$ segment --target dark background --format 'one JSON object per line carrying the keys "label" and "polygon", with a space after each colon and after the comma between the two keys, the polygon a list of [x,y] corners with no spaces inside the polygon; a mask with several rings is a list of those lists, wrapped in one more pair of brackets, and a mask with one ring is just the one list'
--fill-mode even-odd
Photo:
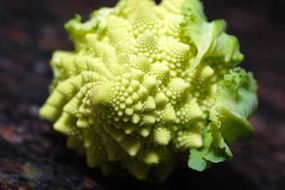
{"label": "dark background", "polygon": [[233,147],[235,156],[232,161],[216,165],[203,173],[196,173],[184,168],[177,169],[165,184],[151,184],[139,182],[129,178],[123,179],[118,176],[111,178],[103,178],[97,169],[88,169],[83,158],[79,156],[74,152],[66,149],[65,144],[65,137],[53,131],[51,125],[38,119],[37,111],[48,95],[47,89],[52,77],[52,73],[48,64],[52,52],[56,49],[73,49],[63,28],[63,24],[78,12],[85,17],[95,8],[114,5],[115,1],[107,0],[0,0],[0,189],[14,190],[45,189],[57,190],[66,189],[73,189],[77,190],[90,189],[189,189],[195,190],[208,188],[215,189],[251,189],[272,190],[285,189],[285,88],[285,1],[278,0],[204,0],[205,11],[210,20],[217,18],[223,18],[227,20],[229,33],[236,35],[240,40],[242,52],[247,56],[242,65],[248,70],[253,71],[259,83],[259,109],[251,120],[256,130],[255,136],[248,142],[238,144]]}

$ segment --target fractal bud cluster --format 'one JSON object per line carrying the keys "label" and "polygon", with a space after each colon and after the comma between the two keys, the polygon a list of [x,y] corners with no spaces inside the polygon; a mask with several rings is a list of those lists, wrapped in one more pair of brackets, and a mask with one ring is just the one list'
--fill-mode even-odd
{"label": "fractal bud cluster", "polygon": [[232,154],[229,145],[240,139],[250,136],[253,130],[247,119],[253,112],[257,104],[256,89],[256,83],[251,74],[236,66],[243,60],[243,56],[240,52],[238,40],[234,37],[225,33],[226,23],[222,20],[207,22],[200,0],[163,0],[158,6],[153,0],[122,0],[113,8],[102,8],[92,13],[89,20],[82,22],[80,16],[76,16],[65,25],[75,46],[75,51],[55,51],[51,61],[54,77],[50,90],[50,95],[40,111],[40,116],[54,123],[54,129],[68,136],[68,147],[75,149],[86,155],[87,163],[90,167],[100,167],[104,174],[127,171],[139,180],[150,179],[164,180],[170,173],[182,155],[189,154],[189,159],[184,163],[193,169],[200,171],[204,170],[209,163],[217,163],[231,158]]}

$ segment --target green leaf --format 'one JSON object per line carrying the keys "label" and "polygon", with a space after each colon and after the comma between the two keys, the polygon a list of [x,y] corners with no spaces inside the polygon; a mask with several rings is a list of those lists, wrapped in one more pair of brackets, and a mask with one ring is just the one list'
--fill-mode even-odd
{"label": "green leaf", "polygon": [[[221,61],[229,65],[235,66],[237,64],[241,62],[244,58],[243,54],[240,52],[239,43],[238,39],[235,36],[229,35],[225,33],[221,33],[221,35],[217,38],[215,40],[207,53],[206,58],[217,59],[221,62]],[[225,25],[224,28],[226,25],[225,23]]]}
{"label": "green leaf", "polygon": [[207,58],[212,59],[217,59],[221,62],[232,65],[234,66],[242,61],[244,57],[240,52],[238,39],[231,35],[225,34],[226,26],[226,22],[221,19],[215,20],[211,22],[207,22],[207,20],[203,12],[203,7],[199,0],[186,0],[182,10],[184,17],[184,21],[182,24],[183,31],[181,34],[191,41],[196,49],[196,55],[192,62],[192,69],[194,69]]}
{"label": "green leaf", "polygon": [[210,23],[205,22],[200,24],[197,23],[195,24],[192,23],[186,30],[186,34],[194,44],[196,46],[197,52],[196,56],[193,61],[192,68],[193,69],[197,67],[203,60],[207,55],[210,50],[213,49],[212,47],[218,37],[223,31],[225,23],[223,20],[218,20]]}
{"label": "green leaf", "polygon": [[210,119],[211,121],[208,127],[208,131],[204,135],[204,143],[202,149],[191,149],[188,166],[193,169],[199,171],[203,171],[207,166],[207,162],[218,163],[232,158],[232,153],[227,144],[231,144],[242,138],[247,138],[253,133],[253,129],[247,119],[257,106],[257,101],[256,92],[257,86],[251,74],[247,74],[244,70],[238,68],[230,71],[230,73],[225,75],[224,80],[219,85],[217,93],[215,94],[216,102],[210,112]]}
{"label": "green leaf", "polygon": [[228,74],[224,78],[220,85],[216,95],[216,102],[215,106],[211,109],[210,114],[211,119],[214,125],[219,128],[220,133],[227,144],[231,144],[235,142],[241,138],[247,138],[252,135],[253,130],[252,126],[246,119],[252,114],[255,109],[257,105],[257,100],[256,91],[257,87],[255,82],[251,74],[247,74],[244,70],[238,68],[233,70]]}
{"label": "green leaf", "polygon": [[204,171],[206,168],[209,162],[216,163],[218,163],[226,160],[231,158],[231,152],[228,152],[229,149],[225,143],[223,143],[221,147],[220,147],[216,145],[214,140],[213,135],[210,131],[204,134],[204,146],[200,149],[194,149],[190,150],[190,154],[188,162],[188,166],[192,169],[199,171]]}
{"label": "green leaf", "polygon": [[190,150],[190,154],[188,162],[188,166],[192,169],[199,171],[204,171],[207,166],[207,162],[205,158],[204,158],[207,154],[211,145],[212,141],[212,137],[210,133],[205,133],[203,139],[203,144],[204,144],[202,148],[198,149],[192,149]]}
{"label": "green leaf", "polygon": [[188,166],[192,169],[199,171],[204,171],[207,166],[207,163],[203,157],[203,156],[199,150],[195,149],[191,150],[190,153],[191,155],[188,161]]}

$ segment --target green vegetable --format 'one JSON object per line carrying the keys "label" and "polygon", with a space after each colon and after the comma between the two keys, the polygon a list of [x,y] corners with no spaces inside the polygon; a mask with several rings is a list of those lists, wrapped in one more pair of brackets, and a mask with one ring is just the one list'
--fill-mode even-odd
{"label": "green vegetable", "polygon": [[65,25],[75,46],[75,50],[71,52],[65,51],[55,51],[51,63],[54,73],[54,79],[50,89],[51,94],[40,111],[41,117],[54,122],[54,129],[68,136],[68,146],[86,154],[87,162],[90,167],[100,167],[103,173],[107,174],[125,169],[135,177],[142,180],[151,177],[163,180],[167,177],[177,162],[179,156],[186,152],[190,153],[188,164],[190,168],[200,171],[204,170],[209,163],[217,163],[231,158],[232,154],[229,145],[242,138],[250,137],[253,130],[247,119],[253,112],[257,105],[256,84],[253,76],[237,66],[244,58],[239,49],[238,40],[233,36],[224,33],[226,23],[222,20],[207,22],[200,1],[196,0],[164,0],[159,6],[150,0],[122,0],[113,8],[103,8],[92,13],[89,20],[83,23],[78,15]]}

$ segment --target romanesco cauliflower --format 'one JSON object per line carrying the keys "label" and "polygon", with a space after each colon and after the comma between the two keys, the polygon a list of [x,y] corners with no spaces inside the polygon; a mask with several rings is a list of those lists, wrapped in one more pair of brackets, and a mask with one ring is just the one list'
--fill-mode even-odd
{"label": "romanesco cauliflower", "polygon": [[65,25],[75,45],[75,50],[71,52],[65,51],[56,51],[51,61],[54,74],[54,79],[50,89],[51,94],[40,111],[41,117],[54,122],[54,129],[68,136],[68,146],[86,154],[87,162],[90,167],[100,167],[104,174],[124,169],[137,178],[143,180],[152,176],[162,181],[167,177],[177,162],[179,155],[189,152],[188,167],[200,171],[204,170],[209,162],[217,163],[231,158],[232,154],[228,145],[251,134],[252,128],[247,118],[254,110],[257,104],[256,85],[252,75],[237,66],[242,60],[243,56],[239,50],[238,40],[233,36],[224,33],[226,23],[222,20],[207,22],[200,0],[164,0],[157,6],[153,0],[122,0],[113,8],[103,8],[92,13],[89,20],[82,23],[79,15]]}

